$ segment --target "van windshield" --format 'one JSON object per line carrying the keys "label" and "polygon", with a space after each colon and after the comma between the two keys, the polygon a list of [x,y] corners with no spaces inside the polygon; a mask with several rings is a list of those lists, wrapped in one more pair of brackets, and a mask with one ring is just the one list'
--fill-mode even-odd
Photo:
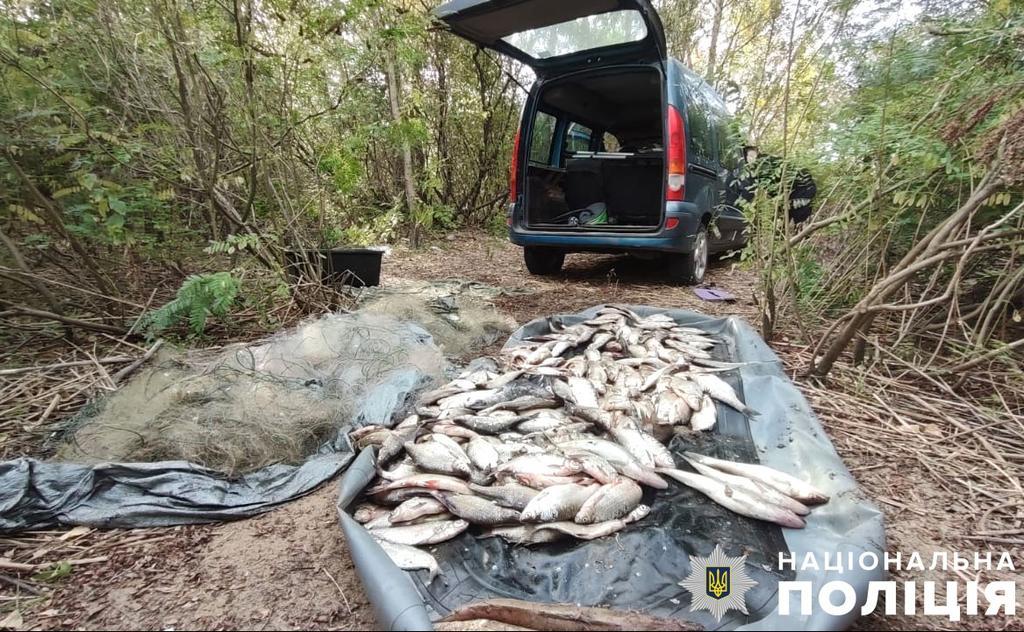
{"label": "van windshield", "polygon": [[641,41],[647,37],[647,24],[640,12],[635,10],[618,10],[594,15],[590,15],[553,25],[515,33],[503,38],[504,42],[519,49],[536,60],[562,56],[587,50]]}

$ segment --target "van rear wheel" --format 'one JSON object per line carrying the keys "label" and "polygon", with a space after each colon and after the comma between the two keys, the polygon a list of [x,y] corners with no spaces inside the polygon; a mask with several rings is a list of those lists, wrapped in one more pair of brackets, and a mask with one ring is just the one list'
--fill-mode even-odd
{"label": "van rear wheel", "polygon": [[529,272],[534,275],[547,276],[556,274],[562,269],[564,262],[565,252],[554,249],[531,247],[524,247],[524,261]]}
{"label": "van rear wheel", "polygon": [[701,284],[704,280],[709,261],[709,249],[707,228],[702,225],[694,238],[693,249],[688,253],[670,256],[668,264],[668,271],[671,278],[678,283],[689,285]]}

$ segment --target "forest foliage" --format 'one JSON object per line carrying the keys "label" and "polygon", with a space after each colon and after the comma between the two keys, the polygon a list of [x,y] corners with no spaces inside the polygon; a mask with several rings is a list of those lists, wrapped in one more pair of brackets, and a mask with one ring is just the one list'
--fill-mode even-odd
{"label": "forest foliage", "polygon": [[[51,0],[0,0],[0,248],[1,305],[15,312],[26,306],[61,315],[89,312],[121,317],[125,305],[148,305],[153,283],[173,282],[166,307],[147,318],[157,329],[188,321],[200,332],[209,316],[224,316],[236,301],[242,269],[260,268],[281,287],[285,248],[383,243],[465,226],[502,228],[509,156],[530,72],[446,33],[430,18],[431,2],[407,0]],[[770,338],[780,322],[793,323],[827,360],[881,328],[914,347],[941,348],[959,364],[1019,341],[1024,287],[1021,201],[1024,178],[1024,8],[1011,0],[712,0],[661,0],[655,3],[665,23],[671,53],[690,65],[726,97],[748,142],[811,170],[818,182],[817,210],[807,226],[780,222],[780,200],[759,198],[747,209],[753,230],[745,264],[758,269],[763,332]],[[58,270],[80,296],[53,285],[43,270]]]}

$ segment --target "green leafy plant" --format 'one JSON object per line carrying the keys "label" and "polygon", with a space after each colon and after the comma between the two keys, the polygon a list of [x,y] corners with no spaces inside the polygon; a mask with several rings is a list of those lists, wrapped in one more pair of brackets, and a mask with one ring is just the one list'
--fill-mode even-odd
{"label": "green leafy plant", "polygon": [[225,318],[233,307],[241,287],[241,282],[229,272],[216,272],[218,273],[192,275],[187,278],[179,289],[175,298],[161,307],[148,313],[143,319],[141,327],[151,335],[155,335],[186,321],[192,334],[198,336],[203,334],[209,317]]}

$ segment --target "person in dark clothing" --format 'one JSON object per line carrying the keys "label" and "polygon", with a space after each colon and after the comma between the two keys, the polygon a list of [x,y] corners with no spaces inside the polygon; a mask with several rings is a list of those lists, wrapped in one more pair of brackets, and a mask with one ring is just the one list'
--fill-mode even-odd
{"label": "person in dark clothing", "polygon": [[[770,155],[762,155],[756,146],[749,145],[744,148],[744,163],[739,169],[739,173],[736,179],[736,198],[751,202],[760,187],[765,187],[770,198],[779,195],[785,163],[781,157]],[[813,201],[817,191],[816,184],[810,171],[805,168],[795,166],[790,163],[785,170],[787,174],[793,174],[789,185],[788,206],[789,219],[796,224],[806,221],[813,213]]]}

